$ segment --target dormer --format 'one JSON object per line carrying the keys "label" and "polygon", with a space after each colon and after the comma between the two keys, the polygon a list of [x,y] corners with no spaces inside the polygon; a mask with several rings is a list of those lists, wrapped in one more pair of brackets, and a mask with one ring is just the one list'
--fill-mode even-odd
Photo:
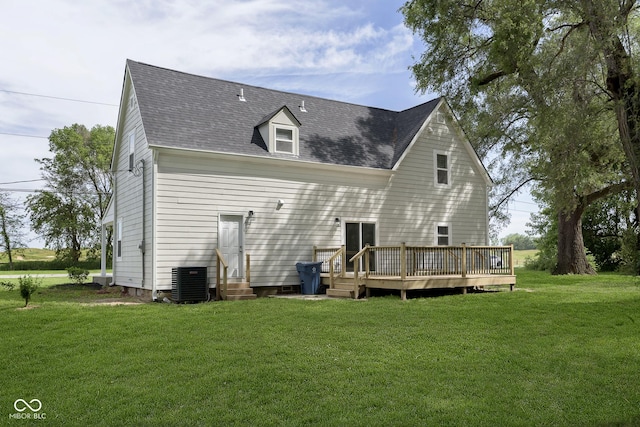
{"label": "dormer", "polygon": [[270,153],[287,154],[295,156],[299,155],[299,128],[301,124],[286,105],[262,119],[257,127]]}

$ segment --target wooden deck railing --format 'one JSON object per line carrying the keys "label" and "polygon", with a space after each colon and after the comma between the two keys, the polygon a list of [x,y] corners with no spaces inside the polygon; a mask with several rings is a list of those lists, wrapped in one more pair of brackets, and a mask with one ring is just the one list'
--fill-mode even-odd
{"label": "wooden deck railing", "polygon": [[[457,275],[463,277],[470,275],[514,275],[513,246],[410,246],[402,244],[398,246],[366,246],[348,261],[355,265],[354,274],[356,278],[363,272],[364,277],[379,276],[399,277],[403,279],[408,277],[442,275]],[[332,266],[344,277],[345,255],[344,245],[342,248],[314,248],[314,260],[323,261],[322,270],[323,274],[331,271]]]}

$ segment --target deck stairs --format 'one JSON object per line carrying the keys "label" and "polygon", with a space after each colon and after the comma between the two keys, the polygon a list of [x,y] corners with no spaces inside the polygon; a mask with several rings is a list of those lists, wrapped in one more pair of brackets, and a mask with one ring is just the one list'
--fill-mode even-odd
{"label": "deck stairs", "polygon": [[[354,285],[353,278],[348,278],[336,277],[334,280],[334,289],[327,288],[326,292],[327,296],[337,298],[350,298],[354,299]],[[322,283],[328,286],[329,284],[329,278],[322,277]],[[365,287],[361,284],[359,288],[359,293],[358,298],[364,291]]]}
{"label": "deck stairs", "polygon": [[256,299],[257,295],[253,291],[248,282],[238,282],[234,283],[230,281],[227,286],[227,291],[226,300],[231,300],[235,301],[240,300],[247,300]]}

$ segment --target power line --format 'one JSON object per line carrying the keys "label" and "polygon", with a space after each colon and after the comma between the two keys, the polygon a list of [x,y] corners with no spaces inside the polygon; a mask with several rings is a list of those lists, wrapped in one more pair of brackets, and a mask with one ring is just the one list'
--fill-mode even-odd
{"label": "power line", "polygon": [[36,182],[40,181],[44,181],[44,179],[34,179],[30,180],[25,180],[8,182],[4,182],[0,183],[0,185],[8,185],[21,183]]}
{"label": "power line", "polygon": [[0,132],[0,135],[4,135],[21,137],[32,138],[44,139],[48,139],[48,137],[44,136],[30,135],[24,134],[20,134],[4,132]]}
{"label": "power line", "polygon": [[83,100],[70,98],[53,96],[47,95],[37,94],[22,92],[12,91],[4,89],[0,89],[1,92],[26,96],[40,97],[43,98],[53,99],[66,101],[92,104],[109,106],[118,107],[118,104],[114,104],[94,101]]}

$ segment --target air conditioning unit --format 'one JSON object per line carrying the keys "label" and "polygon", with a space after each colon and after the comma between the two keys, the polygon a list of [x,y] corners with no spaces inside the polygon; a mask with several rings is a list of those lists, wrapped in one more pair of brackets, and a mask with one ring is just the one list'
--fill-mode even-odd
{"label": "air conditioning unit", "polygon": [[172,300],[176,302],[190,302],[207,301],[209,298],[209,293],[207,279],[207,267],[178,267],[172,269]]}

